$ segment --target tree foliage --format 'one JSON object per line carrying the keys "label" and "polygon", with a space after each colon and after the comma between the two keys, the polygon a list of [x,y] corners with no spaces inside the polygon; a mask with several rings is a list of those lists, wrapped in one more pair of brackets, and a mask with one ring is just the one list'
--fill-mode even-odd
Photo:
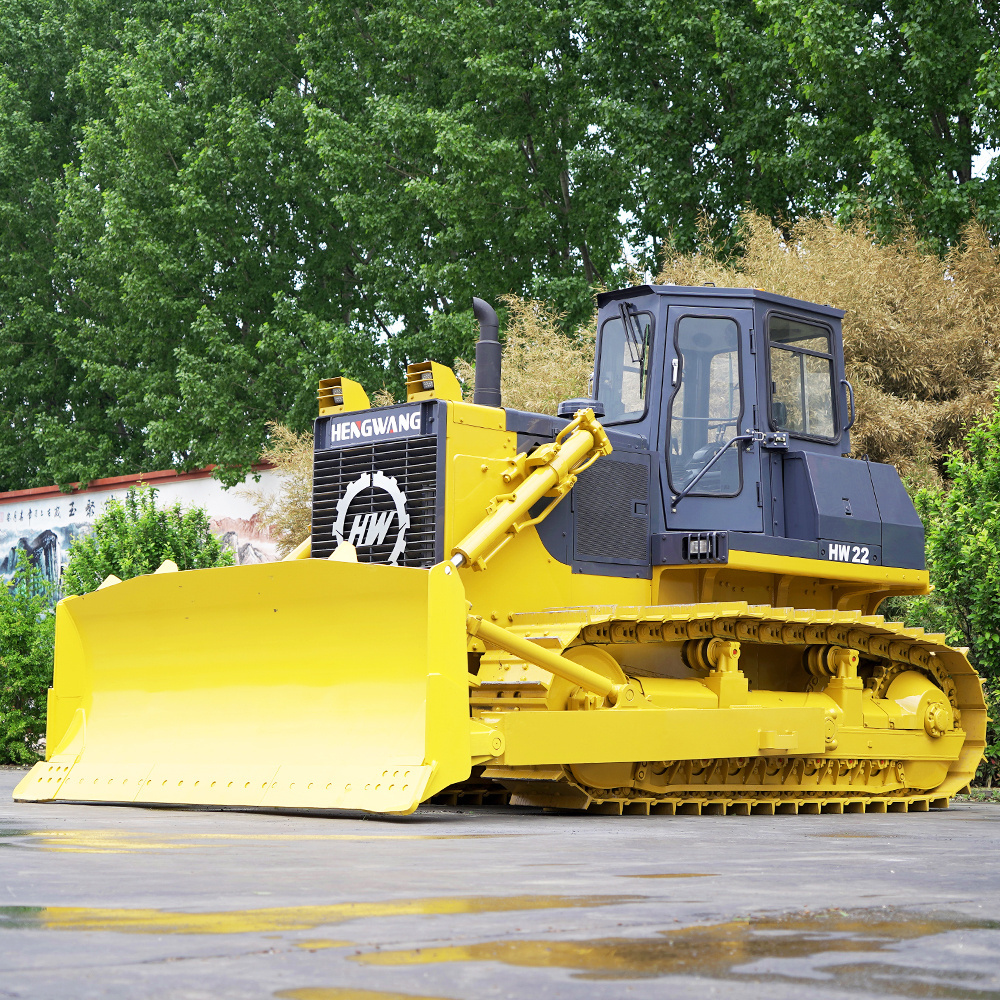
{"label": "tree foliage", "polygon": [[25,551],[20,549],[10,583],[0,583],[0,764],[28,765],[38,760],[46,723],[46,694],[52,680],[54,647],[54,616],[52,612],[52,589],[42,572],[31,564]]}
{"label": "tree foliage", "polygon": [[[374,366],[372,332],[344,318],[349,256],[340,215],[316,180],[321,164],[306,142],[305,69],[295,47],[307,24],[308,4],[244,2],[226,6],[190,0],[157,24],[131,17],[119,36],[121,52],[86,55],[79,73],[107,87],[105,114],[88,122],[79,142],[79,162],[65,174],[58,269],[66,292],[60,304],[68,319],[58,346],[113,403],[92,436],[85,416],[70,408],[46,420],[39,429],[50,446],[50,467],[59,481],[107,472],[112,458],[134,469],[219,462],[224,468],[253,460],[275,412],[301,426],[312,417],[316,378],[332,367],[365,378]],[[119,440],[106,437],[108,423],[118,429]]]}
{"label": "tree foliage", "polygon": [[110,575],[122,580],[154,572],[165,560],[171,560],[182,570],[232,565],[233,553],[211,532],[207,515],[202,508],[183,509],[179,501],[169,508],[158,508],[156,504],[157,490],[150,487],[130,488],[124,499],[112,498],[89,532],[74,539],[70,546],[69,557],[62,579],[63,595],[77,595],[92,592]]}
{"label": "tree foliage", "polygon": [[971,165],[1000,139],[1000,73],[993,6],[781,0],[497,0],[387,0],[379,3],[297,0],[10,0],[0,12],[0,417],[9,432],[0,443],[0,487],[18,488],[160,467],[216,464],[225,482],[239,480],[258,457],[272,420],[304,432],[312,416],[315,379],[338,372],[398,393],[405,361],[469,356],[474,338],[469,296],[543,298],[574,327],[590,318],[593,288],[625,283],[630,263],[652,272],[665,250],[697,247],[699,213],[716,218],[715,242],[738,249],[737,216],[748,203],[788,236],[796,220],[836,208],[848,219],[864,208],[881,236],[906,219],[940,251],[957,245],[974,205],[988,226],[998,220],[996,163],[980,177]]}
{"label": "tree foliage", "polygon": [[757,0],[757,7],[768,17],[768,33],[785,47],[799,104],[788,124],[797,156],[811,176],[825,176],[838,185],[837,202],[847,217],[861,205],[871,212],[882,230],[893,228],[903,214],[942,249],[955,242],[974,208],[994,227],[1000,220],[1000,197],[995,170],[987,177],[976,177],[973,166],[978,153],[995,145],[997,139],[995,39],[1000,28],[1000,8],[982,0],[958,4],[896,0]]}

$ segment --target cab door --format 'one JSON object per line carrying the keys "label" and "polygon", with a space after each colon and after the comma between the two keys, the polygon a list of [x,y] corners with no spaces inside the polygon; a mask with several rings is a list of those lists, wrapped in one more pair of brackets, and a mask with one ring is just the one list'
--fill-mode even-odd
{"label": "cab door", "polygon": [[670,306],[667,317],[667,347],[663,389],[664,409],[661,419],[659,456],[667,529],[762,531],[761,454],[756,440],[733,440],[753,434],[758,424],[756,356],[753,340],[753,312],[749,309]]}

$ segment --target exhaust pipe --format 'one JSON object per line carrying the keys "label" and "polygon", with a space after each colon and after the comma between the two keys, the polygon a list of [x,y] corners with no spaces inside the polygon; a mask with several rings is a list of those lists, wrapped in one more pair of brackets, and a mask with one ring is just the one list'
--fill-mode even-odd
{"label": "exhaust pipe", "polygon": [[495,310],[484,300],[473,297],[473,312],[479,324],[480,334],[476,347],[476,363],[474,404],[499,407],[501,403],[501,347],[498,337],[498,319]]}

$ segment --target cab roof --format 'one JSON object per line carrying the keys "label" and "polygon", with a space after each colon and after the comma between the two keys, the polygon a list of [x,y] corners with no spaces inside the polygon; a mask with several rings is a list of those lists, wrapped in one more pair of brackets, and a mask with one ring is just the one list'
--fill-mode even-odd
{"label": "cab roof", "polygon": [[710,285],[693,286],[679,285],[650,285],[646,284],[598,294],[597,301],[599,307],[614,301],[652,294],[682,298],[730,299],[757,300],[772,304],[805,309],[815,313],[839,319],[845,315],[844,311],[828,305],[822,305],[753,288],[735,288]]}

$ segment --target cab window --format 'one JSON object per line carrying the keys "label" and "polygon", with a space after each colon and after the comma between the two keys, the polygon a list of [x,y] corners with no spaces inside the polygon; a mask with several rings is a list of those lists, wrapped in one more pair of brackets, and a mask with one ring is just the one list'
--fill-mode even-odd
{"label": "cab window", "polygon": [[771,388],[770,415],[772,428],[787,431],[797,436],[834,440],[838,437],[835,416],[835,392],[831,334],[828,328],[773,314],[768,320],[769,359]]}
{"label": "cab window", "polygon": [[[742,406],[738,326],[732,319],[687,316],[677,322],[675,341],[678,364],[674,393],[670,404],[668,474],[671,487],[676,494],[685,489],[739,431]],[[698,481],[692,495],[736,496],[742,488],[740,454],[736,447],[730,447]]]}
{"label": "cab window", "polygon": [[637,311],[627,303],[622,303],[618,315],[605,321],[601,329],[597,398],[604,404],[605,412],[604,423],[624,422],[641,418],[645,412],[648,389],[652,317],[649,313]]}

